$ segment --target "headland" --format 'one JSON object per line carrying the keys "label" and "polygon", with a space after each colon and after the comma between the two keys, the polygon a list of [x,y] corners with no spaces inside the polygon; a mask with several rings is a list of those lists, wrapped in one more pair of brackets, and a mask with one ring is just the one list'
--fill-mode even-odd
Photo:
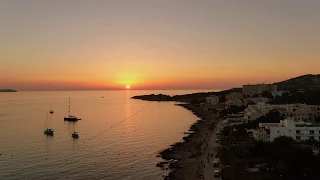
{"label": "headland", "polygon": [[0,89],[0,92],[18,92],[16,90],[12,89]]}

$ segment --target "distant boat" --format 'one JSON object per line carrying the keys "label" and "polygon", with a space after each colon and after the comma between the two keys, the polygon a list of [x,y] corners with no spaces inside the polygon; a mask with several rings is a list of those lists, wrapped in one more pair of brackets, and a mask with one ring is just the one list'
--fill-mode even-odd
{"label": "distant boat", "polygon": [[53,135],[54,134],[54,130],[49,128],[48,128],[44,130],[44,134],[49,135]]}
{"label": "distant boat", "polygon": [[49,110],[50,114],[52,114],[55,112],[52,110],[52,104],[50,107],[50,112]]}
{"label": "distant boat", "polygon": [[79,139],[79,136],[77,132],[73,132],[72,135],[72,137],[77,139],[78,137]]}
{"label": "distant boat", "polygon": [[50,128],[48,128],[48,113],[47,111],[45,126],[44,134],[49,135],[53,136],[52,135],[54,134],[54,130]]}
{"label": "distant boat", "polygon": [[71,116],[70,113],[70,98],[69,96],[69,101],[68,116],[63,118],[65,119],[63,120],[68,121],[77,121],[82,119],[75,117],[77,116]]}

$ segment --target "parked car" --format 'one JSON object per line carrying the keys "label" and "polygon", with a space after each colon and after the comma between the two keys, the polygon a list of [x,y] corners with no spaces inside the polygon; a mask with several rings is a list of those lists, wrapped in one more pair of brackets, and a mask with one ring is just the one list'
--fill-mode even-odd
{"label": "parked car", "polygon": [[216,139],[216,143],[219,143],[219,139]]}
{"label": "parked car", "polygon": [[215,170],[214,173],[214,177],[220,177],[220,173],[221,175],[220,170]]}
{"label": "parked car", "polygon": [[220,160],[217,158],[216,158],[213,163],[214,168],[215,167],[219,167],[220,165]]}

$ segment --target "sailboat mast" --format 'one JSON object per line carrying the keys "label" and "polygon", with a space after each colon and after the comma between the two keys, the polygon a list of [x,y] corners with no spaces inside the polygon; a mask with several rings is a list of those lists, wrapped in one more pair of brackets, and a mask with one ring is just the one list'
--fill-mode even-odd
{"label": "sailboat mast", "polygon": [[49,127],[48,126],[48,111],[46,114],[46,117],[45,128]]}
{"label": "sailboat mast", "polygon": [[70,116],[70,96],[69,99],[69,105],[68,116]]}

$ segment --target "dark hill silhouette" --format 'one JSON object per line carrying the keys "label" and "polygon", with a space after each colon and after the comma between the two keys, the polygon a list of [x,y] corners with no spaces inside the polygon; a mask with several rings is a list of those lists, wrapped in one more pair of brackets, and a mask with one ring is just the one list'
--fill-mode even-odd
{"label": "dark hill silhouette", "polygon": [[293,78],[283,81],[275,83],[274,84],[278,85],[278,89],[281,90],[295,90],[303,88],[303,89],[308,90],[319,89],[320,85],[320,74],[314,74],[316,75],[311,74],[308,74]]}

